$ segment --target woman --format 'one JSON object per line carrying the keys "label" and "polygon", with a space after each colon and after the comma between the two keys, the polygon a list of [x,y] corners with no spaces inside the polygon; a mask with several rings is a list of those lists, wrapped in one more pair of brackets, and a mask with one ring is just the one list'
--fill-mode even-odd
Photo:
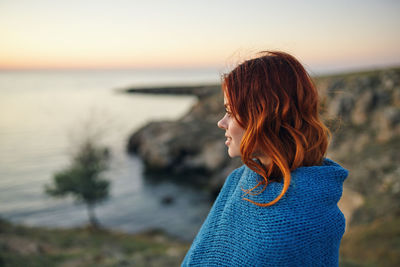
{"label": "woman", "polygon": [[342,185],[349,172],[336,163],[324,157],[328,144],[329,131],[321,121],[318,114],[319,104],[317,91],[305,69],[293,56],[282,52],[263,52],[256,58],[247,60],[223,77],[222,84],[226,114],[218,123],[218,127],[225,131],[229,157],[240,156],[244,164],[229,175],[208,216],[195,239],[181,266],[338,266],[339,245],[345,229],[345,219],[337,205],[342,193]]}

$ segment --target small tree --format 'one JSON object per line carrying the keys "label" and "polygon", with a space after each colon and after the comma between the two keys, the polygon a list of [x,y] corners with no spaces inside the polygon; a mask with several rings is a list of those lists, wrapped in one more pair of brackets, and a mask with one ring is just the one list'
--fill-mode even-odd
{"label": "small tree", "polygon": [[107,148],[96,146],[92,140],[89,138],[81,144],[69,167],[54,174],[52,185],[45,185],[45,192],[51,196],[58,197],[64,197],[68,195],[72,195],[78,203],[85,203],[87,208],[89,221],[92,226],[97,228],[99,224],[94,211],[95,206],[109,197],[109,182],[101,177],[101,174],[108,169],[110,156]]}

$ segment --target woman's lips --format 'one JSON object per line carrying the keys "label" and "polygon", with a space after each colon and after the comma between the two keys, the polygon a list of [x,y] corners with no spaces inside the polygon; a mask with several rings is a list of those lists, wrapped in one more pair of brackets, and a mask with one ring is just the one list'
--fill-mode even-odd
{"label": "woman's lips", "polygon": [[225,145],[229,146],[232,139],[231,137],[227,136],[226,135],[227,140],[226,138]]}

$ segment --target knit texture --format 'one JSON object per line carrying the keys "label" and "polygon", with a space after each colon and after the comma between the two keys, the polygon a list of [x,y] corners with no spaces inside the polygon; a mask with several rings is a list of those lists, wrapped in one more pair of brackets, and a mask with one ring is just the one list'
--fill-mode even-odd
{"label": "knit texture", "polygon": [[339,250],[340,242],[345,229],[345,219],[337,204],[342,194],[342,185],[348,174],[347,170],[331,160],[325,158],[321,166],[301,167],[292,172],[291,183],[287,192],[277,203],[269,207],[259,207],[243,199],[243,196],[260,203],[266,203],[276,198],[282,190],[283,183],[273,182],[259,195],[245,195],[241,189],[252,189],[262,177],[244,165],[231,173],[226,180],[211,210],[193,242],[181,266],[329,266],[338,266]]}

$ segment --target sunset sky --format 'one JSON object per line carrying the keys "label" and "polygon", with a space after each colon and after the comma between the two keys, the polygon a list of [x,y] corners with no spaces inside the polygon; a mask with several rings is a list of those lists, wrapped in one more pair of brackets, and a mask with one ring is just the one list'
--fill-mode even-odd
{"label": "sunset sky", "polygon": [[168,0],[153,1],[113,0],[0,0],[0,69],[73,68],[150,68],[221,67],[260,50],[278,49],[292,53],[314,71],[329,71],[386,66],[400,65],[400,0],[362,0],[347,1],[343,0],[329,1],[318,0],[302,1],[291,1],[287,0],[275,1],[250,0],[242,1],[224,0],[180,1]]}

